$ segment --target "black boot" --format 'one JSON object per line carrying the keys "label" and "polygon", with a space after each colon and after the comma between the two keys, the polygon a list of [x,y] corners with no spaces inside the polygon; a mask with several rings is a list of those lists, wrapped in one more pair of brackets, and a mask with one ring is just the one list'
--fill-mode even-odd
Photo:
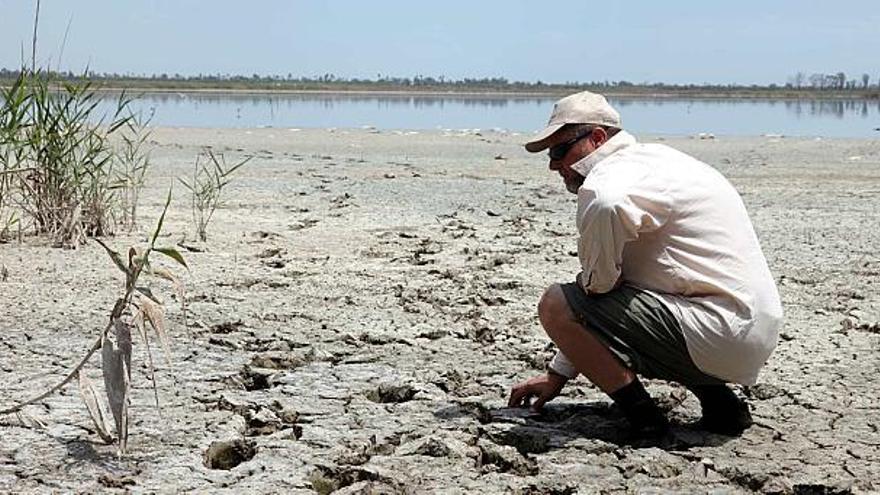
{"label": "black boot", "polygon": [[663,436],[669,433],[669,422],[642,385],[637,377],[630,383],[609,395],[620,408],[629,422],[634,436],[645,438],[654,438]]}
{"label": "black boot", "polygon": [[700,402],[702,410],[702,417],[698,425],[702,429],[712,433],[733,436],[740,436],[753,422],[747,403],[739,398],[724,383],[714,385],[691,385],[686,387],[696,395]]}

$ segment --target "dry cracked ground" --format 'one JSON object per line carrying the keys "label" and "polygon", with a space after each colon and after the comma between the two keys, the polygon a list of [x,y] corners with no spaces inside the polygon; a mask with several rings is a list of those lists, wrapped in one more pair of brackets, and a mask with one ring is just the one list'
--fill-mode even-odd
{"label": "dry cracked ground", "polygon": [[[144,241],[172,178],[187,173],[200,145],[231,156],[256,155],[230,187],[203,246],[193,242],[186,196],[178,186],[162,244],[187,246],[187,320],[168,286],[156,282],[155,291],[165,299],[172,336],[170,361],[155,348],[160,411],[155,408],[143,342],[135,341],[129,454],[121,458],[98,438],[73,385],[17,415],[0,417],[0,492],[55,493],[59,492],[410,493],[867,493],[880,491],[880,410],[876,380],[880,364],[880,234],[880,142],[778,138],[660,139],[714,164],[734,182],[748,206],[783,298],[786,320],[779,345],[756,386],[736,389],[748,399],[757,423],[739,438],[710,435],[695,428],[699,405],[678,386],[656,381],[648,385],[675,422],[676,442],[660,445],[625,442],[625,423],[606,397],[582,379],[572,383],[538,418],[504,407],[510,385],[542,370],[552,352],[537,323],[535,304],[544,287],[576,273],[573,201],[539,157],[529,156],[517,146],[523,137],[499,132],[396,132],[324,130],[158,130],[140,233],[106,239],[119,248]],[[0,245],[0,408],[37,393],[62,377],[103,326],[122,281],[102,250],[93,241],[77,250],[54,249],[38,238]],[[94,382],[101,382],[97,357],[87,369]]]}

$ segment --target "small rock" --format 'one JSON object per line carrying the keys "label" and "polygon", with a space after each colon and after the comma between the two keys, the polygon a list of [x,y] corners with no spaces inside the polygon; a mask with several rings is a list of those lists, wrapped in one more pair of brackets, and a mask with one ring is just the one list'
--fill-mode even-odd
{"label": "small rock", "polygon": [[417,338],[425,338],[431,340],[435,340],[449,335],[449,330],[441,328],[434,328],[425,330],[416,335]]}
{"label": "small rock", "polygon": [[318,223],[318,220],[312,219],[304,219],[292,223],[287,227],[291,230],[297,231],[298,230],[303,230],[312,227]]}
{"label": "small rock", "polygon": [[[304,355],[304,359],[308,362],[331,362],[336,358],[332,352],[319,348],[313,346],[308,349]],[[322,329],[327,329],[326,324],[322,324]]]}
{"label": "small rock", "polygon": [[771,479],[762,486],[761,493],[768,495],[776,495],[791,494],[793,491],[793,486],[790,480],[784,477],[777,477]]}
{"label": "small rock", "polygon": [[306,365],[307,361],[303,357],[290,353],[262,353],[254,356],[251,361],[251,366],[259,368],[276,369],[294,369]]}
{"label": "small rock", "polygon": [[249,410],[245,416],[246,426],[245,437],[269,435],[283,429],[284,427],[279,418],[271,411],[265,408],[261,408],[254,412]]}
{"label": "small rock", "polygon": [[128,477],[120,477],[114,476],[107,474],[103,474],[98,478],[98,482],[103,486],[110,488],[121,489],[125,489],[126,486],[135,485],[136,483],[134,480]]}
{"label": "small rock", "polygon": [[263,251],[256,256],[259,258],[271,258],[279,255],[283,251],[279,248],[268,248]]}
{"label": "small rock", "polygon": [[766,400],[785,395],[784,389],[771,384],[756,384],[758,385],[751,386],[744,389],[745,393],[751,398],[759,400]]}
{"label": "small rock", "polygon": [[524,455],[529,454],[538,454],[547,452],[550,447],[550,438],[551,433],[545,428],[536,428],[520,426],[490,436],[491,439],[497,443],[513,447],[520,453]]}
{"label": "small rock", "polygon": [[309,477],[313,490],[320,494],[338,493],[353,494],[375,494],[400,493],[399,487],[395,487],[394,481],[373,470],[358,466],[317,466],[317,468]]}
{"label": "small rock", "polygon": [[286,261],[282,259],[269,259],[263,261],[263,265],[270,268],[275,268],[277,269],[286,267]]}
{"label": "small rock", "polygon": [[240,319],[236,321],[228,321],[213,325],[209,328],[211,333],[220,334],[226,334],[231,333],[236,331],[244,325]]}
{"label": "small rock", "polygon": [[383,384],[367,393],[367,398],[373,402],[382,403],[400,403],[409,401],[413,399],[417,392],[414,387],[405,384],[403,385]]}
{"label": "small rock", "polygon": [[243,415],[247,414],[250,408],[252,407],[250,403],[238,398],[230,398],[222,394],[216,404],[216,409],[230,411],[236,414]]}
{"label": "small rock", "polygon": [[530,476],[538,474],[538,467],[534,460],[523,456],[513,447],[505,446],[501,446],[485,440],[479,440],[477,446],[481,451],[480,462],[481,466],[493,465],[501,472],[513,472],[523,476]]}
{"label": "small rock", "polygon": [[417,448],[415,449],[414,454],[423,455],[431,457],[445,457],[449,456],[451,452],[451,448],[441,440],[433,437],[429,437]]}
{"label": "small rock", "polygon": [[251,368],[250,366],[245,366],[240,373],[241,380],[244,389],[250,391],[267,389],[271,387],[270,378],[273,373],[258,369]]}
{"label": "small rock", "polygon": [[661,479],[666,478],[672,478],[681,474],[681,470],[676,466],[665,462],[660,462],[657,458],[641,466],[640,471],[652,478],[657,478]]}
{"label": "small rock", "polygon": [[487,260],[484,264],[484,268],[489,269],[493,268],[507,264],[511,264],[515,261],[513,257],[509,255],[503,254],[493,256]]}
{"label": "small rock", "polygon": [[[361,481],[333,492],[334,495],[396,495],[402,492],[399,488],[380,481]],[[373,131],[377,133],[379,131]]]}
{"label": "small rock", "polygon": [[288,424],[296,424],[299,420],[299,413],[295,410],[288,408],[284,407],[280,402],[274,401],[269,407],[274,411],[276,415],[283,423]]}
{"label": "small rock", "polygon": [[214,469],[229,470],[242,463],[248,461],[254,457],[256,453],[256,445],[253,441],[234,440],[230,441],[217,441],[213,442],[204,454],[204,465],[210,469]]}

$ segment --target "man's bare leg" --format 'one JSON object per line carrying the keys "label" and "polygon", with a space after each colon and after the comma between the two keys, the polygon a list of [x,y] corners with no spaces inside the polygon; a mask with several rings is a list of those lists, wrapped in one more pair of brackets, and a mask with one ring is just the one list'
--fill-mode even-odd
{"label": "man's bare leg", "polygon": [[554,284],[546,290],[539,304],[539,317],[546,332],[580,373],[584,375],[614,400],[622,410],[637,434],[662,435],[668,430],[668,423],[664,415],[658,408],[633,371],[622,364],[601,341],[583,327],[574,317],[560,285]]}
{"label": "man's bare leg", "polygon": [[591,332],[585,330],[581,323],[576,320],[559,285],[555,284],[547,289],[541,299],[538,309],[540,321],[548,335],[562,352],[572,363],[576,369],[604,392],[609,395],[632,382],[636,375],[618,360],[605,345],[600,342]]}

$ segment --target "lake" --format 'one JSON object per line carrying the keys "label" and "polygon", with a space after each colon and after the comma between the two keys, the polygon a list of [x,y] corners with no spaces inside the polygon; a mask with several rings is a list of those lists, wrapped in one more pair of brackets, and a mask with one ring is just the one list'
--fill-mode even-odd
{"label": "lake", "polygon": [[[168,93],[144,94],[135,107],[153,114],[153,125],[176,127],[356,128],[369,126],[381,129],[499,129],[528,133],[539,129],[547,119],[556,97],[431,96],[417,95],[287,94]],[[635,133],[682,135],[709,133],[717,135],[746,135],[779,134],[790,136],[814,136],[863,138],[880,137],[880,100],[800,100],[730,99],[632,98],[608,98],[622,115],[624,127]]]}

